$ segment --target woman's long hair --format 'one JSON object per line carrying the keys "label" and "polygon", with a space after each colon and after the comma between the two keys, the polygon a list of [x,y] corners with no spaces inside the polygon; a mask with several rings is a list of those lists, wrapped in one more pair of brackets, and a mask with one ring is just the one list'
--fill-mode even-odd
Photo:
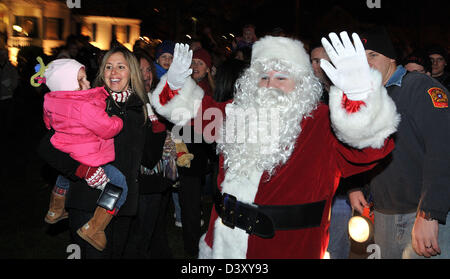
{"label": "woman's long hair", "polygon": [[122,53],[129,66],[130,72],[130,81],[129,85],[141,100],[143,103],[142,107],[145,115],[145,120],[147,120],[148,114],[147,109],[145,104],[149,102],[148,97],[146,93],[141,74],[140,69],[139,63],[133,53],[126,48],[121,46],[117,46],[108,51],[104,56],[101,63],[98,74],[94,82],[95,87],[107,86],[104,80],[104,74],[106,63],[110,56],[118,52]]}
{"label": "woman's long hair", "polygon": [[152,77],[152,82],[150,85],[150,92],[151,92],[155,89],[157,84],[159,83],[159,79],[157,78],[155,64],[154,66],[153,59],[143,50],[137,50],[133,52],[133,53],[139,63],[140,63],[140,59],[146,59],[149,64],[151,69]]}
{"label": "woman's long hair", "polygon": [[215,86],[214,97],[215,101],[220,102],[225,102],[229,100],[234,98],[234,87],[236,80],[240,77],[243,72],[250,64],[240,60],[234,59],[228,59],[219,66],[216,73],[215,78]]}

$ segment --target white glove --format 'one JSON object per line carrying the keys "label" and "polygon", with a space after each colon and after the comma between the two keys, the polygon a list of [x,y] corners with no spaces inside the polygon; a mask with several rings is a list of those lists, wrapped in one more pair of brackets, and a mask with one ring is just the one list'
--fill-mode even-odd
{"label": "white glove", "polygon": [[174,54],[173,61],[168,71],[167,76],[168,74],[167,80],[169,85],[172,90],[176,90],[183,87],[186,80],[192,73],[192,69],[190,69],[191,64],[192,60],[192,50],[189,50],[189,44],[182,44],[176,43],[174,50]]}
{"label": "white glove", "polygon": [[346,31],[340,33],[343,45],[335,33],[330,33],[329,35],[332,43],[332,47],[325,37],[321,41],[324,48],[335,67],[325,60],[321,59],[320,65],[334,85],[344,91],[344,92],[350,100],[362,100],[366,98],[371,91],[370,74],[370,68],[366,56],[365,50],[358,35],[354,32],[352,35],[354,47],[349,38]]}

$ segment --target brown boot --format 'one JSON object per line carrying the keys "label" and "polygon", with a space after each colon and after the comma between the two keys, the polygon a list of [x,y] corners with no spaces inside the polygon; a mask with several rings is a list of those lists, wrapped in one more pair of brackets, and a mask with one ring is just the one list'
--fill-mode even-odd
{"label": "brown boot", "polygon": [[49,209],[44,219],[45,222],[50,224],[54,224],[60,221],[61,220],[68,218],[68,214],[65,210],[65,196],[52,192],[51,196],[50,201]]}
{"label": "brown boot", "polygon": [[107,240],[104,231],[106,227],[110,222],[113,216],[112,214],[108,213],[106,209],[98,206],[95,211],[93,217],[83,226],[77,230],[77,234],[86,241],[98,250],[101,251],[106,247]]}

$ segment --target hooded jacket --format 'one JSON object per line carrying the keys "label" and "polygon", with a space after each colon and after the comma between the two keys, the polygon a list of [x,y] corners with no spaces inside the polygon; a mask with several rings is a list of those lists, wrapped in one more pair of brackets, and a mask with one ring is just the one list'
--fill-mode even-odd
{"label": "hooded jacket", "polygon": [[102,86],[97,88],[80,91],[54,91],[45,95],[44,100],[44,122],[47,128],[55,130],[55,135],[50,139],[54,147],[68,154],[74,159],[83,164],[95,167],[100,166],[115,160],[114,143],[113,137],[117,135],[121,130],[123,126],[123,120],[116,116],[111,117],[105,112],[106,106],[105,100],[109,95]]}

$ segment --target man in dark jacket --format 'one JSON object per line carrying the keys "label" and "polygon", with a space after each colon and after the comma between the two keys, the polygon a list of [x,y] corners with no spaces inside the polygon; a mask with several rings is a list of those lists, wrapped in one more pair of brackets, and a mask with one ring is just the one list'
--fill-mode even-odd
{"label": "man in dark jacket", "polygon": [[[381,72],[384,84],[388,91],[389,96],[393,99],[401,115],[401,121],[398,129],[394,136],[396,146],[393,152],[374,169],[373,177],[370,183],[370,191],[374,201],[375,217],[375,242],[380,246],[382,258],[410,258],[420,256],[450,258],[450,189],[449,185],[450,177],[449,169],[450,139],[448,99],[448,91],[440,83],[426,75],[414,72],[408,72],[401,66],[397,66],[395,61],[396,55],[385,30],[377,30],[362,36],[370,66]],[[350,200],[353,208],[361,212],[367,203],[361,191],[350,192]]]}
{"label": "man in dark jacket", "polygon": [[431,76],[436,79],[443,85],[448,89],[450,88],[450,73],[446,71],[445,71],[447,64],[448,60],[448,56],[446,50],[443,48],[439,46],[435,46],[435,47],[429,49],[428,52],[428,58],[430,59],[431,67]]}

